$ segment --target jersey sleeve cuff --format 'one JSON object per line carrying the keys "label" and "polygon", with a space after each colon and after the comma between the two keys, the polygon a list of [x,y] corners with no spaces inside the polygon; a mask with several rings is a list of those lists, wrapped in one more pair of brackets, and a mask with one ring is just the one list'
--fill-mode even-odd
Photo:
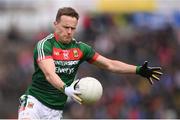
{"label": "jersey sleeve cuff", "polygon": [[96,52],[92,58],[92,60],[91,58],[88,62],[91,64],[96,61],[96,60],[99,55],[100,54]]}
{"label": "jersey sleeve cuff", "polygon": [[46,56],[43,58],[39,58],[35,61],[39,62],[46,59],[52,59],[52,56]]}

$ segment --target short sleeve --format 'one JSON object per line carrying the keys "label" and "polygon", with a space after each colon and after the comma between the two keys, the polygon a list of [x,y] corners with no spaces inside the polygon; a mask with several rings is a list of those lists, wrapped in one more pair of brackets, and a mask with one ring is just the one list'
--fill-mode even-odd
{"label": "short sleeve", "polygon": [[38,42],[34,50],[34,58],[36,61],[40,61],[45,59],[52,58],[52,47],[51,43],[47,40],[42,40]]}
{"label": "short sleeve", "polygon": [[81,43],[81,48],[83,51],[83,60],[88,61],[86,62],[93,63],[95,61],[99,54],[90,46],[84,43]]}

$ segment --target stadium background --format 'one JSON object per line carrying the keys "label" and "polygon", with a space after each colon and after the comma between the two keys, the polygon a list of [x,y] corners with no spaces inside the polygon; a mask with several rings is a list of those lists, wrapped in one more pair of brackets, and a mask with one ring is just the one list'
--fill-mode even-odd
{"label": "stadium background", "polygon": [[68,6],[74,7],[80,14],[80,19],[76,36],[77,39],[85,42],[93,46],[100,53],[107,57],[118,59],[131,64],[141,65],[146,60],[150,61],[150,65],[158,66],[162,66],[164,74],[161,78],[161,81],[152,86],[151,86],[141,77],[133,75],[119,75],[108,72],[89,65],[86,63],[82,64],[79,70],[78,75],[79,78],[86,76],[92,76],[100,80],[103,85],[104,91],[101,101],[92,106],[81,106],[71,101],[68,102],[64,111],[64,118],[112,118],[160,118],[165,119],[180,118],[180,54],[177,53],[180,51],[180,4],[179,0],[85,0],[87,1],[79,0],[1,0],[0,3],[0,86],[0,118],[17,118],[18,105],[19,103],[18,99],[24,92],[27,87],[31,82],[31,75],[33,71],[32,51],[35,43],[49,33],[53,31],[52,26],[57,11],[59,7]]}

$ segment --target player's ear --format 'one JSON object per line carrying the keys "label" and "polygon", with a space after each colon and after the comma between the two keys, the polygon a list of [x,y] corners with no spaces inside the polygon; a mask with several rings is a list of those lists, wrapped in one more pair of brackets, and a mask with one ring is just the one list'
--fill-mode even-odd
{"label": "player's ear", "polygon": [[56,26],[58,24],[57,21],[54,21],[54,26]]}

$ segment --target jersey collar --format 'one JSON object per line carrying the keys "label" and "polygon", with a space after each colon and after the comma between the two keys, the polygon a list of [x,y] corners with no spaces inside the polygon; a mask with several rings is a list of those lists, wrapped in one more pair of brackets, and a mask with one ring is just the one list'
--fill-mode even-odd
{"label": "jersey collar", "polygon": [[58,34],[54,32],[54,36],[56,41],[58,42],[59,38]]}

